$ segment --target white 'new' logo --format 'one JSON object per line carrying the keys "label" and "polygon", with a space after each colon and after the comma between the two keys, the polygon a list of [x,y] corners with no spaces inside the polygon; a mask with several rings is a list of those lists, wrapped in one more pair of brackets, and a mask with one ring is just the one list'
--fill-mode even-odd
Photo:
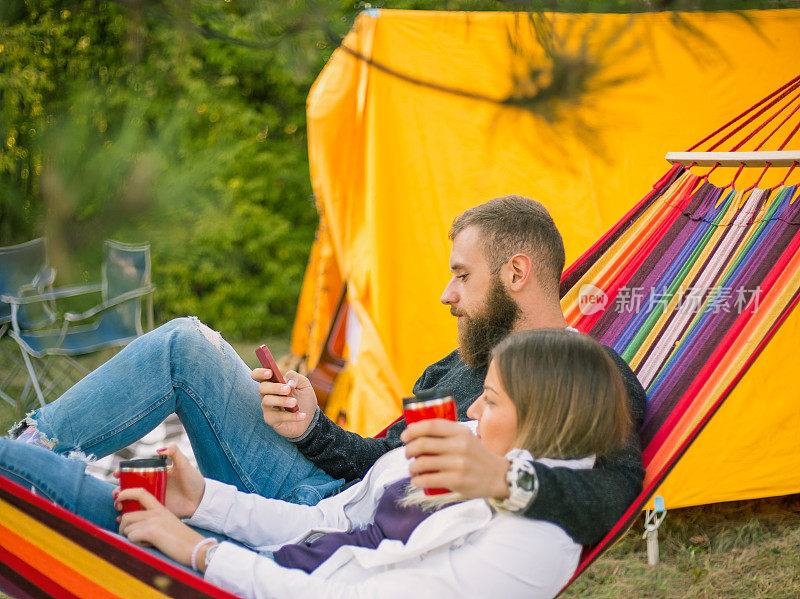
{"label": "white 'new' logo", "polygon": [[579,294],[579,310],[586,316],[592,315],[604,311],[608,303],[608,297],[604,291],[592,284],[585,284],[581,286]]}

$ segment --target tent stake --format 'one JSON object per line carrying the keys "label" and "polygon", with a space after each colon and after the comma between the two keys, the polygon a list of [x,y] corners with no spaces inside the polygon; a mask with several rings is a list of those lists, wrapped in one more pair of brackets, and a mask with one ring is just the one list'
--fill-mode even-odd
{"label": "tent stake", "polygon": [[659,560],[658,529],[666,516],[666,511],[663,497],[659,495],[654,498],[654,510],[646,510],[645,521],[645,530],[643,537],[646,541],[647,546],[648,564],[651,566],[658,566]]}

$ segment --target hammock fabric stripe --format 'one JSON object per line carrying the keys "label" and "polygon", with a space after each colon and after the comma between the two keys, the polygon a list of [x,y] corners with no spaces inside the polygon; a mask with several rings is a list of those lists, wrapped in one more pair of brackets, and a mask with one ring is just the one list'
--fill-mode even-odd
{"label": "hammock fabric stripe", "polygon": [[[708,366],[709,355],[719,344],[723,333],[731,329],[737,321],[746,322],[751,313],[744,309],[744,300],[738,302],[739,311],[719,305],[720,290],[750,292],[765,296],[772,291],[771,285],[795,250],[799,202],[789,203],[796,191],[794,187],[783,188],[772,194],[755,189],[746,203],[740,205],[741,194],[730,194],[718,206],[708,207],[719,195],[719,190],[709,194],[709,185],[704,185],[694,194],[703,196],[696,213],[684,213],[683,223],[689,234],[676,234],[675,227],[665,229],[666,222],[678,223],[677,219],[662,220],[659,226],[646,229],[675,239],[672,248],[648,244],[640,238],[636,244],[642,248],[659,248],[663,259],[654,265],[649,261],[642,260],[636,271],[615,269],[619,277],[603,289],[591,269],[576,286],[591,285],[606,292],[609,305],[617,299],[622,288],[633,282],[651,283],[653,288],[645,287],[649,300],[664,293],[671,301],[662,315],[665,304],[652,301],[632,316],[623,311],[619,320],[628,322],[628,326],[610,326],[600,340],[615,347],[629,362],[635,354],[628,347],[651,349],[658,348],[643,362],[632,361],[632,366],[647,387],[649,401],[648,410],[642,434],[643,444],[647,446],[669,417],[673,421],[682,414],[673,411],[679,398],[686,402],[685,394],[702,365]],[[691,310],[680,310],[674,295],[685,281],[699,291],[702,302],[698,313],[693,319]],[[774,196],[764,219],[756,221],[746,218],[755,212],[755,204],[769,199],[770,194]],[[601,326],[605,325],[592,313],[569,322],[584,332],[595,319]],[[607,307],[602,317],[612,321],[618,313]],[[746,235],[745,226],[760,230],[758,235]],[[578,299],[569,314],[575,315],[582,308]],[[670,194],[668,190],[661,198],[665,205],[669,204]],[[665,212],[655,210],[653,220],[658,220]],[[614,269],[614,261],[607,261],[606,271]],[[688,207],[690,203],[680,200],[679,205]],[[627,254],[629,247],[623,247],[620,254]],[[597,336],[597,328],[586,331]],[[673,185],[681,185],[680,179]]]}
{"label": "hammock fabric stripe", "polygon": [[[49,579],[41,579],[36,569],[31,566],[26,562],[0,546],[0,559],[3,563],[0,567],[0,583],[6,592],[19,599],[30,597],[42,597],[55,596],[69,599],[76,596]],[[33,582],[38,580],[41,588]]]}
{"label": "hammock fabric stripe", "polygon": [[[745,351],[745,342],[752,338],[757,337],[760,331],[770,326],[770,319],[778,317],[782,312],[782,307],[792,300],[790,295],[800,288],[800,236],[796,236],[791,247],[787,248],[786,254],[774,267],[765,280],[763,288],[771,290],[776,289],[782,291],[769,297],[759,308],[755,314],[745,308],[744,314],[752,317],[738,319],[729,329],[704,367],[698,370],[692,385],[686,391],[680,405],[676,407],[652,442],[645,449],[645,461],[661,444],[660,440],[669,435],[675,435],[677,431],[673,425],[692,404],[691,399],[695,394],[695,389],[699,390],[697,397],[705,395],[700,389],[713,383],[712,372],[719,367],[729,371],[745,359],[740,354]],[[720,374],[729,376],[726,370],[721,370]]]}
{"label": "hammock fabric stripe", "polygon": [[624,535],[634,522],[658,487],[669,474],[716,413],[755,360],[786,319],[800,302],[800,289],[792,300],[755,349],[727,387],[719,395],[716,401],[697,425],[685,438],[677,450],[669,454],[661,468],[647,461],[647,472],[642,493],[602,541],[595,546],[585,548],[578,567],[570,582],[564,588],[572,582],[612,545]]}
{"label": "hammock fabric stripe", "polygon": [[[656,279],[664,274],[671,261],[666,260],[666,253],[669,247],[674,243],[681,247],[685,245],[687,238],[693,234],[692,228],[683,221],[688,217],[682,213],[679,218],[646,259],[641,269],[631,277],[630,286],[634,288],[648,288],[655,285]],[[636,313],[632,312],[620,315],[617,319],[611,318],[614,312],[605,312],[591,329],[592,336],[605,342],[627,326],[636,317]],[[707,188],[702,188],[686,208],[687,213],[694,213],[699,207],[707,193]],[[650,275],[646,274],[652,269]]]}
{"label": "hammock fabric stripe", "polygon": [[[0,510],[7,513],[1,516],[7,521],[6,515],[13,517],[19,526],[16,531],[0,525],[0,535],[3,539],[4,549],[17,557],[23,564],[27,564],[25,574],[31,582],[51,587],[72,596],[114,597],[111,592],[74,569],[71,564],[77,559],[87,559],[81,549],[73,543],[65,543],[56,537],[46,550],[37,545],[35,539],[42,537],[42,527],[19,511],[11,508],[7,504],[0,506]],[[97,575],[108,574],[108,572],[96,571]],[[24,532],[28,538],[33,540],[27,540],[20,535]],[[98,580],[102,580],[98,575]]]}
{"label": "hammock fabric stripe", "polygon": [[679,165],[674,165],[667,172],[653,187],[651,191],[637,204],[616,224],[571,265],[563,273],[560,285],[560,294],[562,298],[576,283],[597,260],[619,237],[634,222],[639,219],[641,215],[662,194],[663,190],[671,186],[682,169]]}
{"label": "hammock fabric stripe", "polygon": [[233,595],[207,583],[201,578],[160,558],[32,493],[15,483],[0,476],[0,588],[16,597],[129,597],[133,599],[144,597],[215,597],[221,599],[232,599]]}
{"label": "hammock fabric stripe", "polygon": [[[709,354],[717,344],[720,331],[724,331],[733,326],[737,316],[734,312],[714,314],[712,310],[708,310],[694,328],[686,334],[686,341],[675,350],[675,358],[666,366],[672,370],[663,372],[660,379],[651,386],[652,392],[651,402],[653,411],[648,411],[649,418],[643,430],[643,438],[648,439],[654,428],[659,428],[664,419],[662,415],[669,413],[674,405],[673,398],[682,397],[693,378],[690,374],[696,372],[700,365],[706,363]],[[776,261],[774,256],[785,247],[797,231],[797,226],[781,227],[782,231],[765,228],[764,242],[754,251],[754,256],[745,263],[748,267],[737,277],[723,281],[732,289],[759,289],[765,296],[771,289],[771,282],[780,271],[768,277],[766,272]],[[786,256],[778,263],[787,261],[792,256],[788,250]],[[678,377],[668,375],[670,371],[684,373]],[[750,315],[745,310],[738,318],[745,319]]]}
{"label": "hammock fabric stripe", "polygon": [[[586,551],[575,577],[626,531],[651,497],[800,300],[800,200],[795,186],[739,191],[718,187],[678,166],[672,168],[642,201],[565,273],[561,288],[563,308],[569,324],[615,348],[629,362],[648,392],[648,407],[641,435],[646,476],[644,492],[601,544]],[[600,311],[584,300],[587,292],[604,294]],[[635,306],[633,291],[639,291],[640,305]]]}
{"label": "hammock fabric stripe", "polygon": [[[758,189],[769,162],[751,187],[741,192],[734,187],[744,163],[725,187],[717,188],[707,180],[718,165],[700,177],[674,165],[639,204],[567,270],[561,284],[562,306],[570,324],[615,348],[629,363],[647,391],[648,404],[641,435],[646,473],[643,492],[601,543],[585,550],[573,580],[627,530],[658,488],[800,302],[800,200],[796,187],[784,185],[799,164],[792,164],[780,184],[768,189]],[[800,112],[799,76],[758,102],[690,148],[689,151],[713,151],[734,138],[744,136],[727,151],[759,151],[785,125]],[[743,148],[794,103],[786,117],[753,147]],[[773,149],[784,150],[800,129],[800,122],[787,127],[791,132]],[[631,249],[651,253],[642,259],[632,260]],[[682,213],[673,219],[664,211],[670,206]],[[734,310],[726,303],[734,293]],[[774,105],[791,98],[772,112]],[[648,233],[659,238],[647,242]]]}

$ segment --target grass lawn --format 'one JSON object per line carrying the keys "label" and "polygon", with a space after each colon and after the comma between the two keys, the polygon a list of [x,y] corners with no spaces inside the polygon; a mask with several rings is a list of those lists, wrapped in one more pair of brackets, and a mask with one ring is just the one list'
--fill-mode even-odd
{"label": "grass lawn", "polygon": [[[670,511],[660,530],[661,565],[654,567],[648,566],[641,518],[620,542],[578,579],[562,597],[621,598],[767,597],[771,598],[800,597],[800,495],[781,498],[735,502]],[[251,368],[259,365],[253,350],[263,342],[267,343],[276,358],[288,353],[289,343],[284,339],[261,340],[232,342],[233,347]],[[0,434],[37,405],[35,401],[13,408],[0,400]],[[80,359],[87,369],[93,369],[115,353],[108,352]],[[0,352],[0,381],[9,371],[9,357]],[[6,340],[0,340],[0,350],[12,351],[17,349]],[[18,374],[16,383],[21,385],[25,381]],[[62,384],[68,385],[72,379],[65,376]]]}
{"label": "grass lawn", "polygon": [[579,578],[562,597],[621,598],[672,598],[733,597],[800,598],[800,494],[785,497],[733,502],[670,511],[659,531],[661,563],[655,567],[648,566],[641,517],[623,539]]}

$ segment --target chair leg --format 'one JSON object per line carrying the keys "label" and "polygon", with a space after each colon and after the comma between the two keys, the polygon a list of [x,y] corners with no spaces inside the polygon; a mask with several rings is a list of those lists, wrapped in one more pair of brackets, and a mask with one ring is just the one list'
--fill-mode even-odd
{"label": "chair leg", "polygon": [[44,396],[41,390],[38,379],[32,364],[28,355],[21,347],[20,350],[29,374],[30,380],[36,393],[42,407],[45,406]]}
{"label": "chair leg", "polygon": [[152,291],[147,299],[148,313],[148,331],[152,331],[154,327],[154,319],[153,300],[153,296]]}
{"label": "chair leg", "polygon": [[84,376],[91,371],[85,367],[78,362],[70,356],[63,356],[64,360],[68,363],[75,369],[82,373]]}
{"label": "chair leg", "polygon": [[18,401],[3,391],[12,380],[13,380],[17,373],[22,368],[18,362],[14,361],[12,366],[6,376],[0,384],[0,397],[12,406],[16,407]]}
{"label": "chair leg", "polygon": [[6,393],[0,389],[0,399],[2,399],[8,403],[13,407],[17,407],[17,401]]}

